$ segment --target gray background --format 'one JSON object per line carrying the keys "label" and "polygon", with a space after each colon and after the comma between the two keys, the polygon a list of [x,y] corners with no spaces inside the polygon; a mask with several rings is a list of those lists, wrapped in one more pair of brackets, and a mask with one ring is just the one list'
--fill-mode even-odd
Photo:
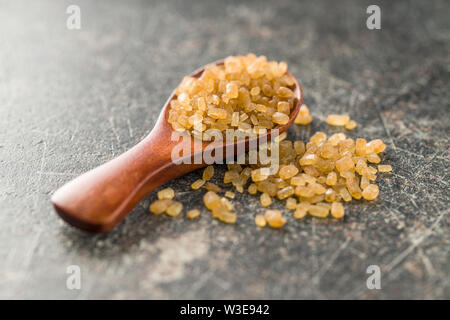
{"label": "gray background", "polygon": [[[357,298],[450,298],[449,271],[449,112],[449,1],[376,2],[382,7],[382,30],[370,31],[365,27],[367,2],[363,1],[252,1],[246,2],[214,1],[0,1],[0,8],[0,298],[295,298]],[[339,131],[324,124],[327,113],[349,112],[359,125],[351,137],[382,138],[388,145],[383,161],[393,165],[395,174],[379,176],[380,198],[375,202],[356,202],[346,205],[347,214],[343,221],[309,219],[297,222],[287,211],[288,223],[283,230],[259,229],[253,224],[253,214],[263,211],[254,195],[238,195],[234,202],[239,216],[237,225],[226,225],[215,220],[203,209],[200,221],[151,216],[146,209],[157,193],[149,194],[121,225],[106,235],[90,235],[71,228],[56,216],[49,201],[52,192],[70,179],[126,151],[150,131],[165,100],[184,75],[202,65],[231,54],[244,54],[248,52],[267,55],[271,59],[287,61],[290,69],[301,81],[314,121],[310,126],[294,126],[288,131],[291,139],[306,139],[318,129],[331,133]],[[201,207],[201,192],[188,190],[190,183],[201,176],[201,172],[194,172],[170,183],[186,208]],[[70,4],[79,4],[82,15],[82,30],[67,31],[65,9]],[[80,265],[82,274],[82,290],[66,290],[66,267],[73,264]],[[368,290],[366,268],[373,264],[380,265],[382,290]]]}

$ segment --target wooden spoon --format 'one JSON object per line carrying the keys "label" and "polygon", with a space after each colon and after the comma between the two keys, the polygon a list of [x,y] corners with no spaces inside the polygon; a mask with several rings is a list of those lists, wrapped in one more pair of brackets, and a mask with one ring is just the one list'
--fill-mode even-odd
{"label": "wooden spoon", "polygon": [[[102,165],[87,172],[64,185],[53,194],[51,201],[58,215],[71,225],[90,232],[107,232],[119,223],[139,201],[154,189],[175,178],[207,165],[205,163],[197,164],[174,164],[171,157],[172,149],[180,142],[171,140],[172,129],[167,120],[170,101],[176,96],[174,91],[165,104],[153,129],[146,138],[129,150],[116,158]],[[296,95],[296,100],[288,124],[276,126],[280,133],[286,131],[293,122],[297,115],[302,102],[302,90],[298,81],[291,73],[286,72],[295,82],[293,90]],[[192,73],[191,77],[198,77],[203,73],[204,67]],[[239,142],[234,142],[234,149],[240,143],[245,143],[245,149],[248,149],[249,139]],[[228,145],[224,142],[221,146],[222,150],[216,150],[216,152],[225,150]],[[202,146],[202,153],[209,144],[204,142]],[[218,65],[223,64],[223,60],[214,63]],[[268,131],[267,138],[269,139],[272,132]],[[257,137],[251,139],[260,139],[262,135]],[[196,155],[192,153],[192,158]]]}

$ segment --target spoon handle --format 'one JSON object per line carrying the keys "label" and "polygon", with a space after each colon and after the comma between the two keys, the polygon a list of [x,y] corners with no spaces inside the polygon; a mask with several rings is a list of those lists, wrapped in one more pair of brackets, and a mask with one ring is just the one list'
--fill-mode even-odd
{"label": "spoon handle", "polygon": [[55,192],[51,200],[53,205],[60,216],[69,223],[84,230],[94,232],[104,232],[108,231],[121,221],[134,206],[147,194],[159,186],[170,180],[203,166],[204,165],[174,165],[171,160],[171,151],[176,142],[173,142],[159,130],[154,130],[145,139],[128,151],[114,159],[98,167],[93,169],[69,182]]}

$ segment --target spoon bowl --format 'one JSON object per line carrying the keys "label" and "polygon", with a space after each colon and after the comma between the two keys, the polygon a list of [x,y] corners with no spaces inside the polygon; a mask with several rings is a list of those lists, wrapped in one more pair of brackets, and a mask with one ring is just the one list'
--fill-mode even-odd
{"label": "spoon bowl", "polygon": [[[176,164],[172,160],[172,149],[181,143],[171,139],[173,129],[167,120],[171,101],[176,96],[174,91],[165,104],[152,131],[139,143],[126,152],[104,164],[87,172],[67,183],[56,191],[52,196],[51,201],[56,211],[61,218],[70,224],[83,230],[91,232],[107,232],[120,223],[140,200],[153,190],[171,180],[192,171],[208,165],[204,162],[200,163],[193,162]],[[293,79],[294,85],[292,89],[296,96],[295,103],[290,115],[288,123],[275,127],[281,133],[287,130],[294,121],[302,102],[302,89],[298,81],[288,70],[288,75]],[[269,139],[272,133],[270,129],[266,134],[261,134],[255,137],[229,143],[224,142],[214,149],[214,153],[221,152],[224,156],[226,148],[234,148],[235,152],[248,148],[253,139],[259,140],[263,137]],[[194,137],[189,145],[192,153],[182,156],[193,158],[198,157],[198,149],[194,149]],[[205,66],[191,74],[192,77],[198,77],[203,73]],[[201,154],[205,151],[210,142],[202,141],[201,146]],[[218,65],[223,64],[223,59],[214,63]]]}

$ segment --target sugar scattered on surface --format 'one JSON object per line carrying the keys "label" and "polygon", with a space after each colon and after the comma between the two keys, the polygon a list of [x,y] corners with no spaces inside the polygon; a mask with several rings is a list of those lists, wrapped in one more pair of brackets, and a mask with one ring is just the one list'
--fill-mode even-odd
{"label": "sugar scattered on surface", "polygon": [[[310,138],[309,142],[285,140],[288,133],[284,132],[273,140],[278,144],[280,165],[278,172],[271,172],[266,164],[259,163],[250,165],[229,164],[223,178],[223,183],[231,186],[238,192],[256,195],[260,191],[260,204],[265,207],[271,206],[275,197],[286,202],[286,209],[291,210],[295,219],[302,219],[309,215],[318,218],[325,218],[330,215],[338,220],[344,217],[345,211],[341,201],[349,202],[353,199],[375,200],[378,196],[379,189],[375,182],[378,172],[392,172],[391,165],[379,164],[382,160],[379,154],[385,150],[386,146],[379,138],[369,142],[361,138],[355,140],[346,137],[345,133],[334,133],[329,137],[323,132],[316,132]],[[296,102],[293,90],[294,82],[286,73],[287,65],[282,62],[267,61],[267,57],[250,54],[246,56],[227,57],[223,66],[208,66],[199,78],[185,77],[176,91],[176,98],[171,101],[168,120],[174,130],[187,132],[198,138],[200,133],[208,129],[217,129],[222,132],[229,128],[238,128],[242,130],[252,130],[256,133],[288,123],[290,113]],[[232,203],[226,198],[235,199],[235,193],[226,189],[223,197],[218,194],[225,191],[219,186],[209,181],[214,175],[214,166],[207,166],[203,172],[202,179],[196,180],[192,185],[192,189],[201,189],[204,185],[207,191],[203,197],[203,202],[214,218],[227,223],[236,223],[237,216]],[[158,199],[150,205],[150,211],[156,214],[166,213],[172,216],[178,216],[183,208],[181,203],[173,200],[175,193],[173,189],[167,188],[158,192]],[[279,210],[267,210],[264,215],[257,214],[254,218],[256,226],[263,227],[267,224],[275,229],[281,227],[287,222]],[[326,118],[329,125],[343,127],[348,130],[353,130],[358,124],[347,115],[331,114]],[[294,122],[303,126],[311,123],[312,117],[308,107],[303,103]],[[199,209],[191,209],[186,214],[187,218],[194,219],[200,215]],[[378,170],[370,164],[378,164]]]}
{"label": "sugar scattered on surface", "polygon": [[189,210],[186,214],[187,218],[190,219],[194,219],[200,216],[200,211],[197,209],[193,209]]}
{"label": "sugar scattered on surface", "polygon": [[202,179],[199,179],[197,180],[193,183],[191,184],[191,188],[195,190],[196,190],[202,187],[205,183],[206,182]]}
{"label": "sugar scattered on surface", "polygon": [[181,212],[183,208],[183,207],[182,203],[176,201],[172,201],[172,202],[168,207],[166,210],[166,213],[169,215],[174,217],[179,215]]}
{"label": "sugar scattered on surface", "polygon": [[171,188],[166,188],[161,190],[157,193],[158,199],[173,199],[175,194],[173,189]]}
{"label": "sugar scattered on surface", "polygon": [[267,210],[264,215],[265,220],[266,220],[270,227],[275,228],[280,228],[286,223],[286,219],[284,218],[279,210]]}
{"label": "sugar scattered on surface", "polygon": [[255,224],[260,227],[265,227],[267,223],[265,217],[263,215],[259,214],[258,213],[255,217]]}
{"label": "sugar scattered on surface", "polygon": [[209,180],[213,177],[214,173],[214,168],[212,165],[208,165],[203,172],[202,180],[207,181]]}
{"label": "sugar scattered on surface", "polygon": [[378,165],[378,172],[392,172],[392,166],[390,165]]}
{"label": "sugar scattered on surface", "polygon": [[308,107],[304,104],[300,107],[299,113],[294,121],[295,124],[303,125],[307,125],[312,122],[312,116],[310,115]]}

